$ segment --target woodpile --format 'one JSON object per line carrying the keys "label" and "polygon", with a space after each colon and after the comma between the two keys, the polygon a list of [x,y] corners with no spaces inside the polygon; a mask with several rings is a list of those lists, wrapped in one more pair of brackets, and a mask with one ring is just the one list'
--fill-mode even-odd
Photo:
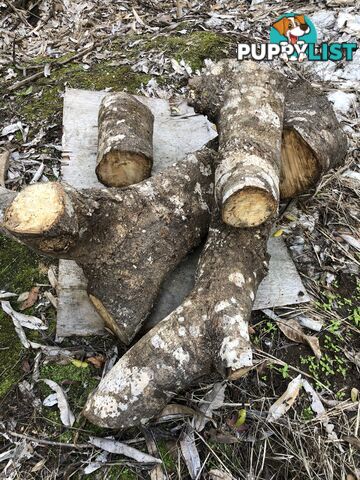
{"label": "woodpile", "polygon": [[340,164],[345,158],[347,142],[328,101],[304,81],[289,85],[282,74],[259,63],[225,60],[211,66],[191,81],[191,102],[197,111],[206,114],[217,126],[219,135],[218,150],[209,145],[159,174],[147,179],[151,172],[153,118],[151,112],[135,98],[125,94],[112,94],[105,98],[100,109],[97,177],[112,188],[77,190],[61,183],[32,184],[17,195],[0,191],[0,216],[3,228],[10,234],[37,251],[55,257],[75,260],[83,269],[88,280],[88,294],[107,325],[125,345],[129,345],[151,310],[164,278],[185,256],[208,235],[199,261],[193,290],[181,305],[133,345],[103,379],[86,404],[84,414],[91,422],[105,427],[122,428],[145,423],[156,415],[171,397],[214,372],[225,378],[232,378],[252,364],[252,353],[248,330],[248,322],[258,286],[267,272],[268,260],[266,245],[272,222],[278,211],[280,198],[290,198],[314,187],[326,171]]}

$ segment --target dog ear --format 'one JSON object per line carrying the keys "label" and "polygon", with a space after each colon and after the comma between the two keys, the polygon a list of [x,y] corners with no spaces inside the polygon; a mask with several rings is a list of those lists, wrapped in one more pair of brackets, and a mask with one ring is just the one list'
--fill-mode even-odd
{"label": "dog ear", "polygon": [[295,17],[296,20],[300,22],[300,24],[306,24],[305,18],[304,15],[299,15]]}
{"label": "dog ear", "polygon": [[288,23],[289,21],[287,17],[283,17],[283,18],[272,24],[272,28],[273,26],[281,35],[285,36],[286,33],[288,29]]}

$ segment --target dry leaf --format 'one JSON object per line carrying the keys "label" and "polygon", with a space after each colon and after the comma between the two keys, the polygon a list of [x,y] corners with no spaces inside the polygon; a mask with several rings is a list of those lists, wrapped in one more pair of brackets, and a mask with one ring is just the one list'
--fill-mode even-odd
{"label": "dry leaf", "polygon": [[217,382],[213,387],[211,391],[207,393],[199,403],[199,413],[197,413],[194,419],[193,424],[194,429],[199,432],[203,430],[206,424],[212,417],[212,412],[222,406],[224,402],[225,394],[226,384],[222,382]]}
{"label": "dry leaf", "polygon": [[[158,458],[159,456],[158,450],[152,434],[148,429],[144,428],[142,430],[145,440],[146,444],[149,454],[153,455],[154,457]],[[166,477],[163,470],[161,465],[159,464],[154,467],[150,472],[150,476],[151,480],[166,480]]]}
{"label": "dry leaf", "polygon": [[138,450],[123,443],[108,438],[90,437],[89,443],[108,452],[116,454],[120,454],[126,456],[135,460],[142,463],[162,463],[161,460]]}
{"label": "dry leaf", "polygon": [[157,418],[158,421],[165,421],[172,420],[176,418],[187,416],[191,417],[196,415],[196,414],[195,410],[191,408],[184,405],[174,404],[168,404],[170,405],[165,406]]}
{"label": "dry leaf", "polygon": [[343,440],[347,442],[355,448],[360,451],[360,440],[358,437],[350,436],[346,436],[342,438],[344,439]]}
{"label": "dry leaf", "polygon": [[268,422],[276,421],[289,410],[295,401],[303,384],[303,380],[300,374],[299,376],[292,380],[289,384],[286,390],[282,396],[270,407],[267,418]]}
{"label": "dry leaf", "polygon": [[19,308],[21,311],[31,307],[35,304],[38,298],[40,289],[38,288],[40,287],[32,287],[26,299],[20,306]]}
{"label": "dry leaf", "polygon": [[41,319],[37,317],[23,314],[18,312],[13,309],[8,301],[2,301],[1,304],[4,311],[14,320],[14,317],[19,322],[21,326],[29,329],[36,330],[45,330],[48,328]]}
{"label": "dry leaf", "polygon": [[286,337],[290,340],[299,343],[308,344],[312,350],[316,358],[320,359],[322,354],[321,353],[319,341],[317,337],[306,335],[298,322],[294,319],[283,319],[279,317],[270,310],[266,309],[262,311],[270,318],[276,321],[279,328]]}
{"label": "dry leaf", "polygon": [[65,426],[70,427],[74,424],[75,418],[69,406],[66,394],[62,388],[55,382],[49,379],[42,380],[56,393],[57,399],[57,403],[60,413],[60,418],[62,422]]}
{"label": "dry leaf", "polygon": [[90,363],[97,368],[102,368],[105,362],[105,357],[102,355],[98,355],[90,357],[89,357],[85,360]]}
{"label": "dry leaf", "polygon": [[218,469],[213,469],[209,471],[209,480],[234,480],[234,477],[228,473]]}
{"label": "dry leaf", "polygon": [[180,446],[183,457],[191,478],[192,479],[196,479],[201,469],[201,463],[198,451],[195,443],[194,430],[189,425],[185,431],[184,431],[180,440]]}
{"label": "dry leaf", "polygon": [[48,270],[48,278],[51,285],[54,289],[57,289],[58,283],[56,274],[55,267],[51,266]]}

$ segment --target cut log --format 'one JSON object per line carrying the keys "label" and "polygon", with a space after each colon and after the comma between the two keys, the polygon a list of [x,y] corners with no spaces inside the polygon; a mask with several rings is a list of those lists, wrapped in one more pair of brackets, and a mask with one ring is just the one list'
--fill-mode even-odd
{"label": "cut log", "polygon": [[[284,121],[281,153],[280,198],[290,198],[305,192],[310,188],[315,186],[321,177],[326,171],[339,165],[344,161],[347,149],[347,139],[334,113],[331,102],[317,89],[302,79],[292,84],[288,82],[287,87],[283,86],[283,91],[286,91]],[[194,106],[196,111],[207,114],[210,120],[219,125],[222,109],[226,100],[227,93],[233,85],[237,85],[240,93],[242,83],[252,85],[252,76],[245,77],[245,72],[250,66],[251,62],[239,62],[235,60],[223,60],[210,66],[201,75],[190,80],[191,94],[190,104]],[[260,144],[268,140],[265,134],[260,140]],[[259,109],[259,121],[262,115]],[[259,125],[256,119],[253,124]],[[264,68],[257,65],[258,69]]]}
{"label": "cut log", "polygon": [[267,272],[268,260],[266,245],[270,227],[267,223],[255,229],[239,229],[225,225],[220,218],[220,214],[215,211],[207,241],[199,261],[195,286],[189,297],[174,311],[145,335],[127,352],[104,378],[89,398],[83,413],[92,422],[102,427],[123,428],[145,423],[157,414],[176,393],[187,388],[216,371],[224,377],[231,377],[237,370],[252,366],[252,352],[248,331],[248,323],[257,287]]}
{"label": "cut log", "polygon": [[96,173],[100,182],[107,186],[122,187],[134,184],[142,181],[150,176],[153,160],[153,128],[154,118],[149,108],[134,97],[126,93],[113,93],[105,96],[101,103],[98,120],[98,151]]}
{"label": "cut log", "polygon": [[316,185],[323,174],[330,169],[334,168],[343,163],[347,150],[347,138],[336,117],[331,103],[324,94],[305,81],[300,81],[288,86],[286,97],[284,125],[282,148],[282,165],[280,191],[282,198],[290,198],[307,191]]}
{"label": "cut log", "polygon": [[[235,227],[250,227],[260,225],[278,212],[281,145],[281,138],[283,125],[284,93],[285,78],[279,72],[254,62],[247,61],[242,63],[226,61],[217,64],[208,72],[192,83],[195,94],[194,105],[197,111],[208,115],[216,122],[219,134],[219,150],[221,160],[215,175],[215,191],[218,204],[221,209],[224,222]],[[213,102],[218,107],[215,113]]]}
{"label": "cut log", "polygon": [[47,255],[75,260],[83,269],[88,282],[88,294],[107,325],[126,345],[130,343],[151,309],[164,278],[206,235],[210,219],[210,209],[213,199],[213,176],[212,169],[214,152],[206,147],[161,173],[135,186],[122,189],[87,189],[80,192],[64,184],[55,183],[37,184],[28,187],[19,194],[6,210],[4,226],[8,232],[33,248]]}

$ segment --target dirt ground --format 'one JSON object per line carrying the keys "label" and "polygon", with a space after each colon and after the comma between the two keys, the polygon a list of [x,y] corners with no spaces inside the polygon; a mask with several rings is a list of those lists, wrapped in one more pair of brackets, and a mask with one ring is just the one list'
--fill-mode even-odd
{"label": "dirt ground", "polygon": [[[0,235],[0,300],[8,300],[17,312],[28,298],[23,313],[40,318],[48,329],[26,331],[26,337],[44,348],[23,348],[10,317],[0,308],[0,479],[177,479],[316,480],[360,480],[359,432],[360,416],[360,164],[359,56],[351,63],[340,62],[334,67],[316,62],[273,64],[292,79],[303,77],[329,96],[350,143],[345,165],[328,173],[315,190],[283,204],[274,231],[285,241],[311,299],[309,303],[276,309],[272,318],[261,312],[254,313],[250,330],[254,353],[254,367],[239,380],[222,382],[217,377],[209,378],[173,399],[171,410],[145,427],[120,432],[97,428],[80,415],[88,394],[96,387],[105,368],[124,353],[112,336],[68,339],[60,344],[55,342],[57,262],[38,256],[15,241]],[[1,128],[0,147],[11,151],[6,187],[18,191],[31,182],[61,180],[62,98],[66,87],[123,91],[168,99],[173,102],[187,94],[188,80],[208,62],[235,56],[237,42],[268,41],[269,25],[284,12],[298,12],[309,16],[317,26],[319,41],[359,42],[360,8],[356,1],[336,0],[304,2],[296,1],[203,1],[164,2],[146,0],[113,2],[58,0],[0,2],[0,58],[1,80],[0,109]],[[162,459],[160,467],[96,448],[89,442],[90,438],[107,437]],[[301,317],[307,326],[320,325],[320,332],[304,327],[304,334],[318,338],[322,357],[318,359],[308,343],[297,343],[285,336],[279,325],[288,319]],[[302,387],[293,405],[278,421],[268,422],[269,408],[299,376],[310,384],[315,395]],[[55,381],[65,391],[76,422],[70,428],[63,425],[57,405],[47,398],[53,392],[43,379]],[[213,392],[205,428],[191,431],[195,441],[184,447],[189,430],[199,416],[209,392]],[[193,468],[199,460],[202,468],[194,475]]]}

